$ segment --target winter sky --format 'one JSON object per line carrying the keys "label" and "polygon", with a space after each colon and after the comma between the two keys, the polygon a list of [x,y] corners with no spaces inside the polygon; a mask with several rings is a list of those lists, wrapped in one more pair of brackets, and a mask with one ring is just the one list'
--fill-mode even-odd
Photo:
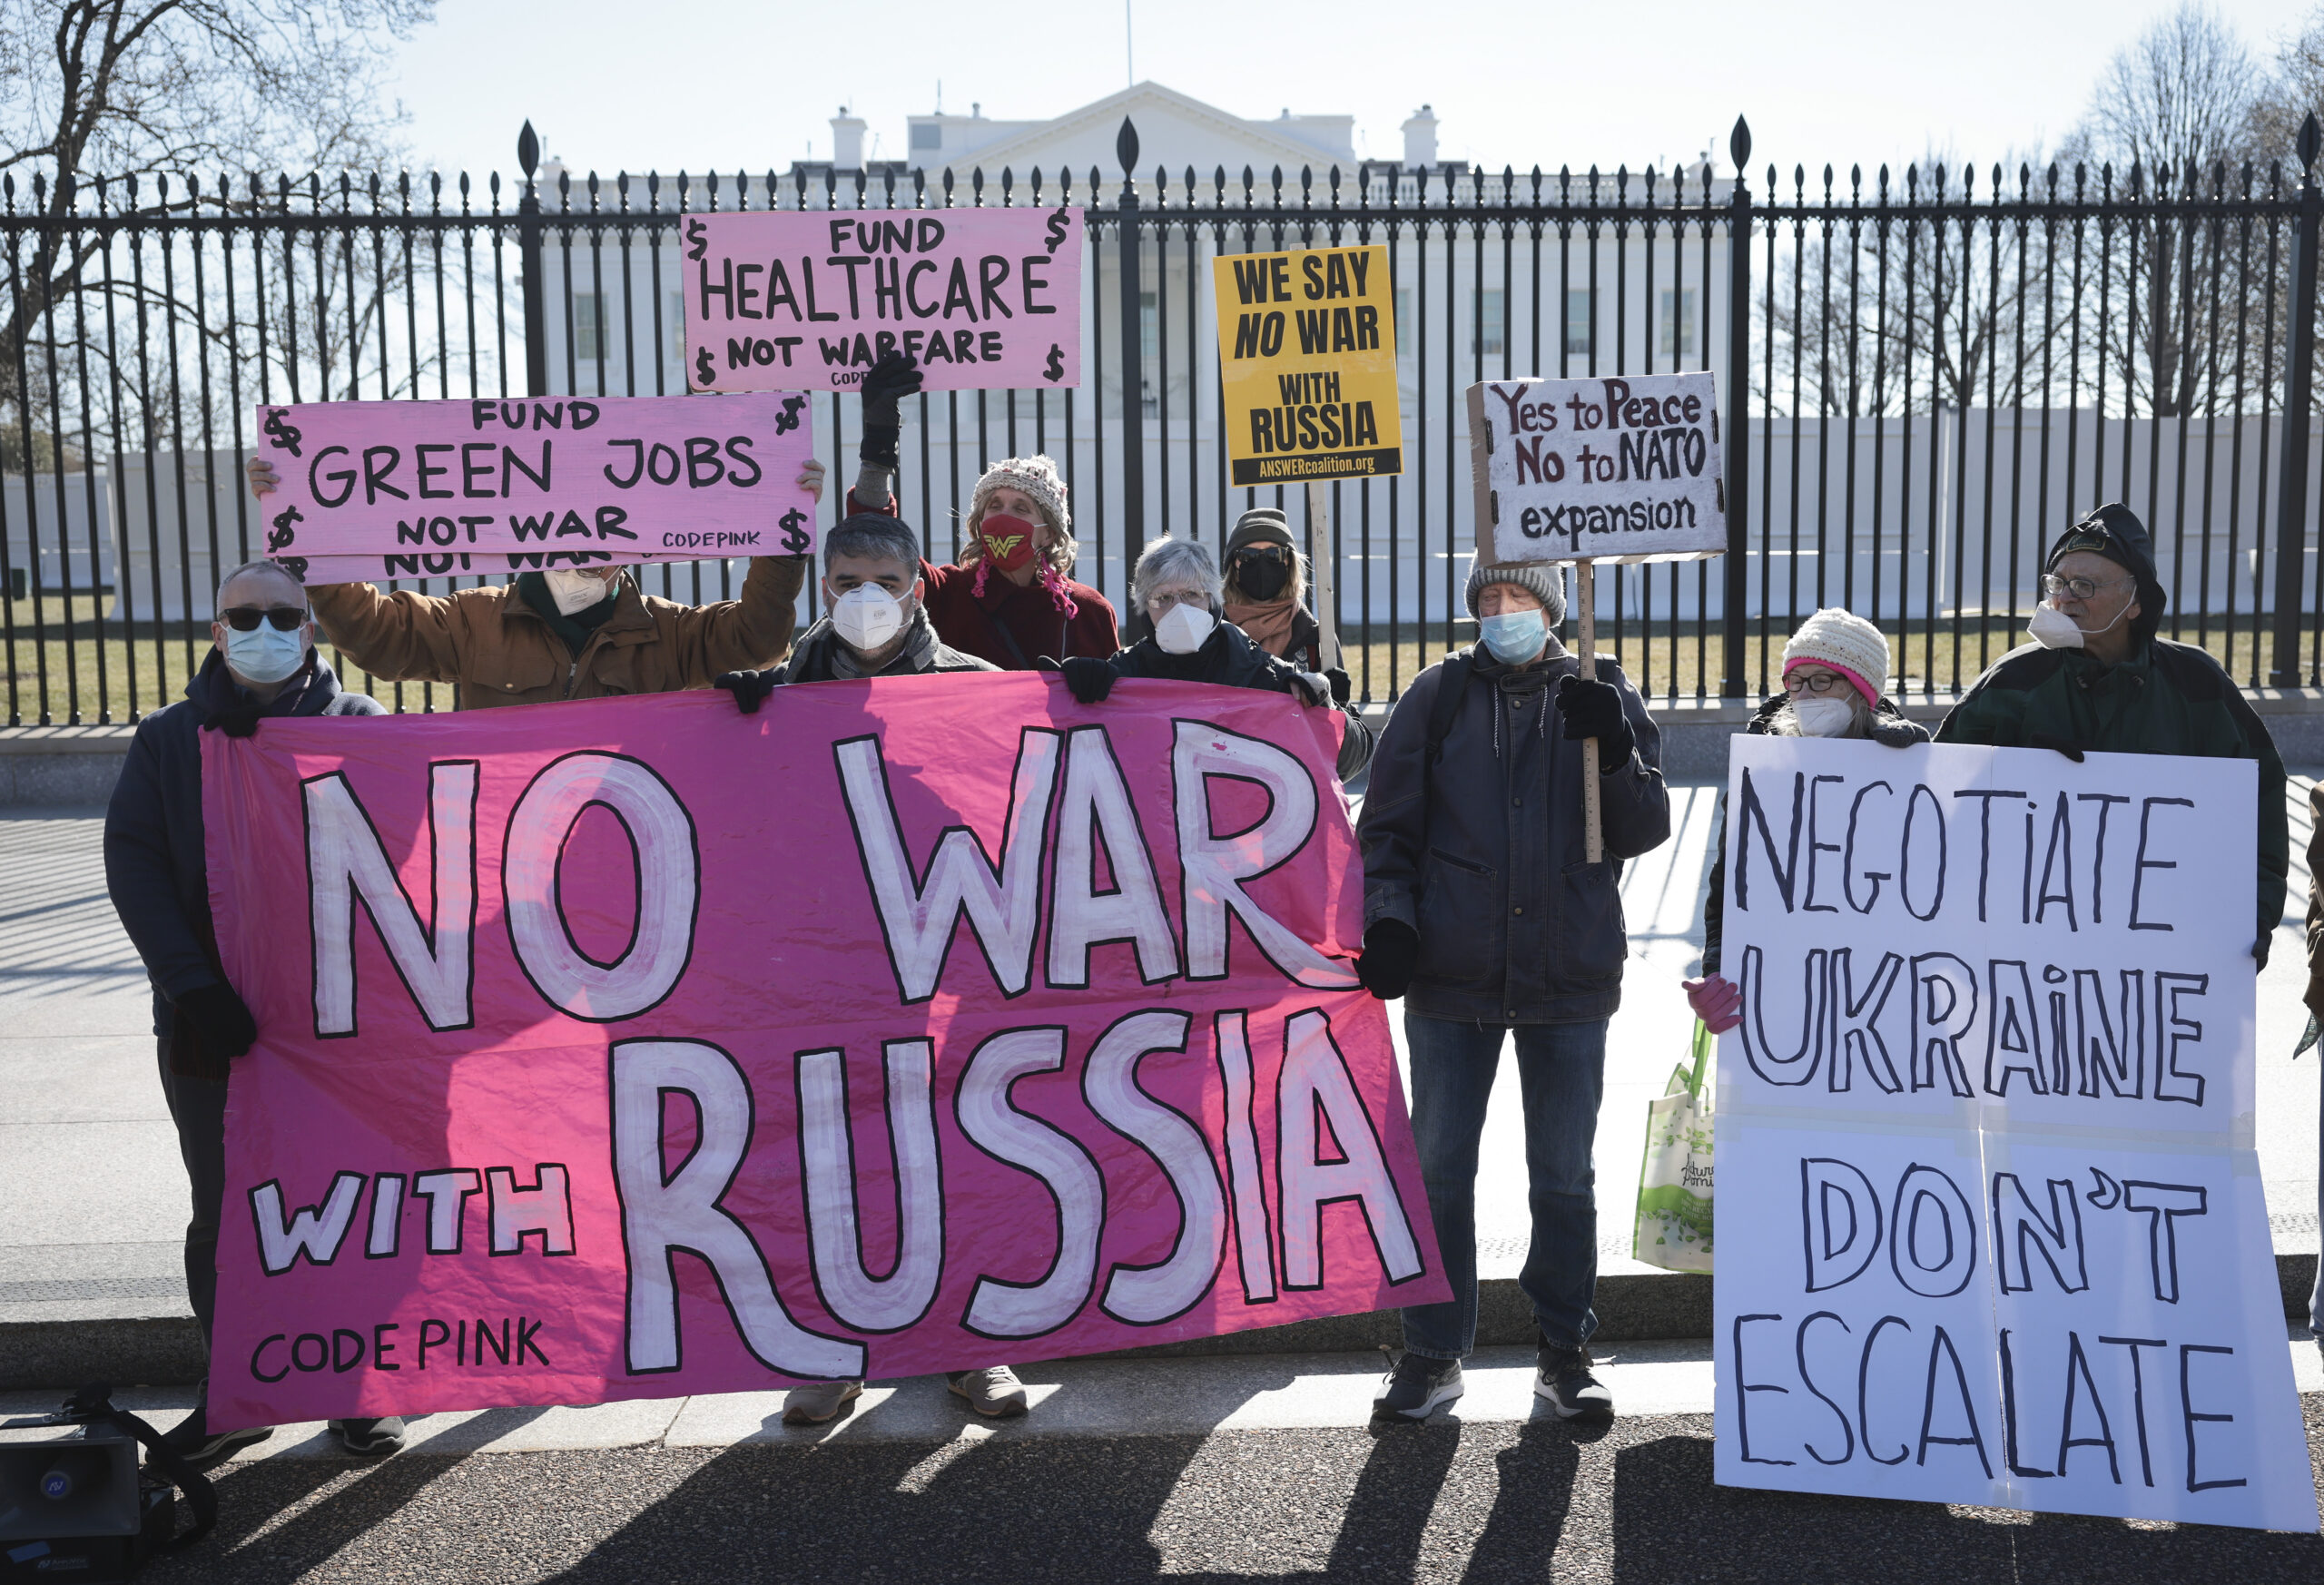
{"label": "winter sky", "polygon": [[[1939,6],[1881,0],[1369,0],[1262,5],[1247,0],[1134,0],[1128,50],[1120,0],[1047,5],[931,0],[566,0],[554,7],[440,0],[438,20],[405,46],[394,91],[410,112],[415,160],[447,170],[513,169],[516,129],[529,115],[551,152],[579,171],[764,168],[831,154],[828,120],[842,103],[869,122],[872,157],[900,156],[907,113],[944,109],[1010,120],[1052,117],[1123,87],[1130,71],[1248,118],[1294,112],[1354,114],[1358,157],[1396,158],[1404,118],[1425,100],[1440,118],[1440,157],[1528,167],[1665,163],[1710,152],[1724,168],[1727,133],[1739,111],[1754,129],[1752,167],[1862,163],[1912,160],[1933,147],[1984,163],[2053,142],[2080,118],[2109,55],[2170,7],[2157,0],[1956,0]],[[2230,0],[2221,9],[2263,58],[2316,0]],[[1169,157],[1148,143],[1142,163]]]}

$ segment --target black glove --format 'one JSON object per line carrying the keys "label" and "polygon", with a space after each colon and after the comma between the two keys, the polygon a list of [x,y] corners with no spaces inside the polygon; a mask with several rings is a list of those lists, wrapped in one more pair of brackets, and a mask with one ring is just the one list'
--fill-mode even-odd
{"label": "black glove", "polygon": [[900,350],[892,350],[879,359],[866,375],[860,389],[862,403],[863,437],[858,454],[864,463],[893,471],[900,466],[901,399],[920,392],[925,377],[912,358]]}
{"label": "black glove", "polygon": [[2082,748],[2063,738],[2049,733],[2033,733],[2027,739],[2027,746],[2053,750],[2077,764],[2084,762],[2084,753]]}
{"label": "black glove", "polygon": [[1871,739],[1884,746],[1894,748],[1909,748],[1928,741],[1930,734],[1915,724],[1908,722],[1876,721],[1870,733]]}
{"label": "black glove", "polygon": [[1347,705],[1352,695],[1352,682],[1349,674],[1343,667],[1331,667],[1324,673],[1329,683],[1334,704],[1343,708]]}
{"label": "black glove", "polygon": [[733,696],[741,714],[754,714],[777,685],[778,672],[773,670],[742,670],[723,674],[714,680],[714,686],[728,691]]}
{"label": "black glove", "polygon": [[233,988],[217,983],[188,992],[175,999],[174,1005],[192,1024],[202,1055],[212,1061],[224,1061],[248,1053],[259,1033],[250,1010]]}
{"label": "black glove", "polygon": [[1628,763],[1635,747],[1635,734],[1625,715],[1619,690],[1612,684],[1568,675],[1561,679],[1555,703],[1562,719],[1562,734],[1567,740],[1599,739],[1600,746],[1600,773],[1607,774]]}
{"label": "black glove", "polygon": [[1409,988],[1416,965],[1420,940],[1413,928],[1400,920],[1384,918],[1374,922],[1365,932],[1362,950],[1355,966],[1361,984],[1377,999],[1389,1000],[1403,997]]}
{"label": "black glove", "polygon": [[1059,666],[1064,681],[1077,701],[1085,704],[1093,704],[1107,700],[1118,674],[1109,661],[1090,656],[1076,656],[1065,659]]}

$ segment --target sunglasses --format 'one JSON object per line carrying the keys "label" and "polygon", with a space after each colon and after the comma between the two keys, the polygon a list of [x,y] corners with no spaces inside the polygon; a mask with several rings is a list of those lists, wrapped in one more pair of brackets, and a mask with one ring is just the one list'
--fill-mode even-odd
{"label": "sunglasses", "polygon": [[1237,564],[1248,561],[1288,562],[1290,551],[1279,546],[1246,548],[1237,551],[1234,559]]}
{"label": "sunglasses", "polygon": [[302,607],[277,606],[272,608],[234,607],[219,612],[217,619],[236,631],[246,633],[255,631],[262,621],[269,622],[275,630],[285,632],[294,632],[307,620],[307,611]]}

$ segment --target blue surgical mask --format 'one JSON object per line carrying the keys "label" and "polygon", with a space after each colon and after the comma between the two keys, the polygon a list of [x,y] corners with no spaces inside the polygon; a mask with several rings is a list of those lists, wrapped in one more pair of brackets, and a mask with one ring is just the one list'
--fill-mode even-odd
{"label": "blue surgical mask", "polygon": [[1531,660],[1546,646],[1547,628],[1543,612],[1538,609],[1525,609],[1480,618],[1481,638],[1494,656],[1505,664],[1516,665]]}
{"label": "blue surgical mask", "polygon": [[228,627],[225,635],[225,656],[230,670],[243,682],[263,684],[278,683],[292,675],[302,665],[308,646],[304,626],[286,632],[274,628],[271,622],[262,622],[247,633]]}

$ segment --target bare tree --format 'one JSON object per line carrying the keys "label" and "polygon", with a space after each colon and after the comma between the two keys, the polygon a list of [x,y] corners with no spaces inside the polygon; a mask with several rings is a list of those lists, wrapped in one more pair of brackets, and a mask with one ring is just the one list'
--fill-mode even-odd
{"label": "bare tree", "polygon": [[2114,56],[2094,87],[2092,106],[2076,137],[2076,154],[2112,167],[2115,195],[2142,198],[2154,206],[2147,218],[2127,223],[2121,233],[2129,312],[2094,327],[2120,358],[2133,404],[2157,416],[2188,415],[2213,396],[2211,373],[2221,363],[2220,327],[2206,307],[2220,289],[2221,229],[2196,212],[2200,202],[2235,191],[2250,146],[2261,70],[2230,22],[2202,0],[2186,0]]}
{"label": "bare tree", "polygon": [[[402,113],[379,92],[392,45],[433,15],[428,0],[0,0],[0,169],[9,172],[23,240],[15,260],[15,289],[0,319],[0,411],[22,408],[27,368],[36,370],[83,315],[64,311],[86,294],[123,293],[131,313],[164,307],[152,287],[130,288],[102,269],[111,233],[74,222],[87,185],[103,178],[106,212],[116,219],[187,212],[197,200],[183,173],[204,171],[290,172],[299,179],[392,159]],[[251,184],[235,195],[219,182],[201,201],[204,208],[248,207],[257,201]]]}

